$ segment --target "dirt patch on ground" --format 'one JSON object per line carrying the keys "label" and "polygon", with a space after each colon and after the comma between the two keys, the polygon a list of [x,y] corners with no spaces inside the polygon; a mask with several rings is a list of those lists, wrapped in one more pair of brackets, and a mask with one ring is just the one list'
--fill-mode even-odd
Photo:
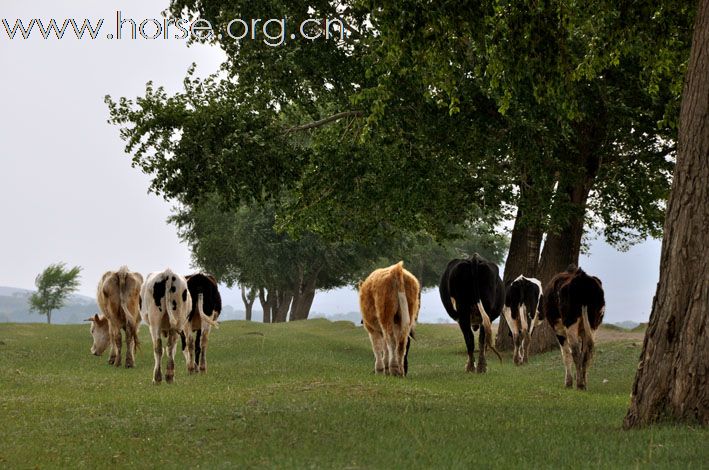
{"label": "dirt patch on ground", "polygon": [[626,340],[631,341],[642,342],[646,333],[642,332],[636,332],[627,330],[626,331],[600,327],[596,333],[596,340],[599,342],[605,342],[622,341]]}

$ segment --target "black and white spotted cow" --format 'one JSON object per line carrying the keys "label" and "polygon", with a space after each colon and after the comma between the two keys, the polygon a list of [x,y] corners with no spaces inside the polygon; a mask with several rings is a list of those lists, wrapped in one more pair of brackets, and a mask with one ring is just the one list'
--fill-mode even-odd
{"label": "black and white spotted cow", "polygon": [[[485,351],[487,346],[501,359],[499,354],[492,344],[492,329],[491,324],[500,314],[504,306],[505,293],[503,283],[499,276],[499,268],[476,253],[468,259],[457,259],[451,260],[442,276],[439,286],[439,291],[442,302],[449,316],[458,323],[465,340],[468,356],[466,371],[486,372],[486,364]],[[475,345],[474,332],[482,325],[479,335],[480,346],[477,366],[474,366],[474,353]]]}
{"label": "black and white spotted cow", "polygon": [[544,292],[544,305],[543,314],[556,333],[565,367],[565,386],[573,387],[572,360],[575,365],[577,388],[583,391],[587,387],[587,371],[594,352],[594,333],[601,324],[605,309],[604,293],[600,279],[585,273],[582,269],[570,266],[566,271],[558,274],[550,281]]}
{"label": "black and white spotted cow", "polygon": [[505,297],[505,306],[503,310],[503,315],[512,335],[514,347],[513,356],[514,363],[518,365],[528,362],[529,348],[534,327],[540,323],[539,311],[542,294],[541,282],[534,278],[528,278],[521,275],[507,286]]}
{"label": "black and white spotted cow", "polygon": [[153,383],[159,384],[162,380],[161,363],[163,352],[163,347],[161,335],[167,338],[166,350],[168,355],[168,360],[165,378],[167,383],[173,383],[175,364],[174,359],[178,335],[183,331],[187,337],[188,372],[192,373],[195,369],[194,352],[194,341],[188,316],[192,308],[192,301],[185,278],[169,269],[164,271],[151,273],[146,279],[141,290],[141,316],[144,322],[149,325],[153,348],[155,363],[153,377]]}
{"label": "black and white spotted cow", "polygon": [[[195,353],[194,357],[195,369],[205,373],[207,369],[206,360],[206,355],[211,327],[218,328],[217,320],[223,307],[216,279],[208,274],[199,273],[186,276],[187,283],[189,292],[193,301],[188,320],[195,335]],[[181,331],[182,348],[185,358],[189,360],[185,333]]]}

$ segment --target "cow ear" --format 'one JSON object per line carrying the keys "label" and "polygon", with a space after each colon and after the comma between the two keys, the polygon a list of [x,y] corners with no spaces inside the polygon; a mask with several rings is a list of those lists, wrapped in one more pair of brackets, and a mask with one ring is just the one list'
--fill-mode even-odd
{"label": "cow ear", "polygon": [[84,320],[85,321],[90,321],[94,322],[98,321],[99,317],[98,314],[95,314],[95,315]]}

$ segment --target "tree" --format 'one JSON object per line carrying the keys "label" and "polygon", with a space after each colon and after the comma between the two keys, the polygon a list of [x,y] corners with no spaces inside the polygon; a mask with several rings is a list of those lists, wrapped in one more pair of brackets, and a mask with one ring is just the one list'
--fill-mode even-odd
{"label": "tree", "polygon": [[707,226],[709,215],[709,101],[709,0],[700,0],[694,30],[691,55],[683,92],[679,124],[679,135],[677,163],[665,222],[661,261],[660,277],[633,387],[630,407],[624,421],[624,428],[635,428],[666,420],[709,425],[709,382],[709,276],[709,233]]}
{"label": "tree", "polygon": [[248,289],[247,293],[247,287],[243,284],[241,284],[241,297],[243,302],[245,306],[245,318],[248,322],[252,320],[252,310],[255,299],[257,295],[257,289],[252,287]]}
{"label": "tree", "polygon": [[63,306],[68,296],[79,288],[79,275],[82,267],[76,266],[67,271],[65,263],[57,263],[49,266],[41,273],[36,277],[35,282],[37,289],[29,298],[30,310],[36,311],[41,314],[47,316],[47,323],[51,324],[51,315],[52,311],[59,309]]}
{"label": "tree", "polygon": [[[298,1],[247,2],[242,0],[174,0],[171,12],[198,15],[221,27],[234,17],[287,17],[297,23],[305,18],[342,17],[350,34],[343,41],[294,41],[276,49],[257,41],[235,42],[228,38],[210,37],[228,53],[228,79],[186,80],[185,92],[170,97],[149,85],[143,98],[114,102],[108,99],[112,122],[120,126],[134,164],[153,177],[152,190],[191,205],[215,189],[233,207],[245,201],[278,198],[285,190],[291,197],[275,209],[279,229],[310,232],[335,241],[400,237],[414,226],[442,240],[452,235],[445,230],[478,217],[495,224],[513,207],[517,209],[505,277],[512,278],[522,272],[546,280],[578,259],[584,233],[595,224],[608,241],[622,248],[647,236],[659,236],[673,160],[678,77],[686,61],[691,6],[681,2],[547,2],[491,0],[480,2],[450,2],[434,7],[419,0],[372,2],[312,2],[307,9]],[[556,344],[549,328],[541,349]]]}
{"label": "tree", "polygon": [[276,218],[274,204],[242,206],[235,210],[226,208],[215,195],[196,206],[182,206],[169,220],[178,226],[180,237],[190,245],[194,264],[212,273],[221,281],[230,286],[238,284],[253,286],[245,303],[249,311],[257,294],[264,310],[264,322],[280,322],[307,319],[317,289],[325,290],[352,283],[378,252],[376,245],[328,241],[312,233],[302,233],[295,237],[275,229]]}

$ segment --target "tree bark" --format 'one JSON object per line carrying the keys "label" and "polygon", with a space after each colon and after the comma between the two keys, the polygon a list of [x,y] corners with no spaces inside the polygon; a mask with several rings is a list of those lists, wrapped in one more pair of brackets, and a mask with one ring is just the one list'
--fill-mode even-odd
{"label": "tree bark", "polygon": [[271,291],[269,290],[267,295],[265,288],[261,287],[258,294],[260,303],[262,307],[263,311],[263,323],[271,323],[272,321],[271,308],[272,310],[272,299],[273,295]]}
{"label": "tree bark", "polygon": [[250,288],[248,294],[247,294],[245,286],[241,284],[241,294],[242,300],[245,306],[245,318],[248,322],[252,320],[252,313],[253,305],[255,302],[256,295],[256,291],[254,288]]}
{"label": "tree bark", "polygon": [[51,324],[51,311],[48,311],[47,314],[47,324]]}
{"label": "tree bark", "polygon": [[322,268],[320,267],[307,276],[303,278],[299,287],[298,292],[294,297],[289,318],[290,321],[307,319],[313,302],[316,289],[317,281],[320,272]]}
{"label": "tree bark", "polygon": [[706,224],[709,219],[709,0],[700,0],[695,22],[692,46],[680,112],[677,162],[665,221],[661,260],[660,277],[632,391],[630,407],[624,421],[624,428],[635,428],[663,421],[709,424],[709,386],[707,382],[709,363],[709,231]]}
{"label": "tree bark", "polygon": [[276,300],[275,304],[272,309],[272,322],[286,322],[289,309],[293,298],[293,293],[282,289],[276,291]]}

